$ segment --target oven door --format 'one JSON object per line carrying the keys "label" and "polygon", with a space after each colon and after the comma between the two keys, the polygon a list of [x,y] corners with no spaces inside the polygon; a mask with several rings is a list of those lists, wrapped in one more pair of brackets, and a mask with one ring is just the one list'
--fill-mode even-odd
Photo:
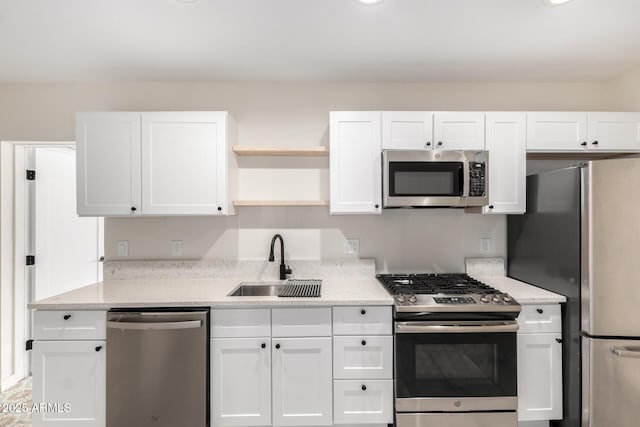
{"label": "oven door", "polygon": [[395,387],[397,412],[430,412],[509,411],[517,409],[517,345],[516,340],[517,322],[510,321],[475,321],[447,322],[437,321],[395,322]]}
{"label": "oven door", "polygon": [[426,152],[422,151],[384,151],[383,156],[384,167],[383,174],[383,207],[392,207],[449,206],[456,207],[466,207],[469,184],[469,164],[463,151]]}

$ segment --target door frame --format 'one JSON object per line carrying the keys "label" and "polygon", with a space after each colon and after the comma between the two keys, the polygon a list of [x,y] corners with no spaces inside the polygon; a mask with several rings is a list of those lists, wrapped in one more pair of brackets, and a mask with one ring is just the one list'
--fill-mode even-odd
{"label": "door frame", "polygon": [[27,204],[28,190],[25,176],[26,152],[28,148],[51,148],[56,147],[75,148],[75,141],[0,141],[0,391],[4,391],[29,374],[29,366],[25,350],[26,338],[29,334],[30,322],[28,316],[30,311],[26,310],[28,293],[26,275],[27,271],[24,261],[24,255],[28,245],[29,227]]}

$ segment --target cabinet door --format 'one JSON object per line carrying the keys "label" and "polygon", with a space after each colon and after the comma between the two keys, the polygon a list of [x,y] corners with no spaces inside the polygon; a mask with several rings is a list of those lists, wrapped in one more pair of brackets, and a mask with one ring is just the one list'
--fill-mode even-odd
{"label": "cabinet door", "polygon": [[271,338],[216,338],[211,340],[211,409],[212,425],[219,426],[264,426],[271,425]]}
{"label": "cabinet door", "polygon": [[330,112],[330,210],[331,214],[366,213],[380,214],[381,210],[381,155],[380,112]]}
{"label": "cabinet door", "polygon": [[640,113],[633,113],[629,112],[625,113],[614,112],[608,113],[599,112],[597,113],[588,113],[588,146],[589,150],[612,151],[640,151]]}
{"label": "cabinet door", "polygon": [[35,341],[33,345],[32,363],[33,381],[33,404],[59,405],[54,411],[33,412],[33,426],[62,426],[103,427],[105,423],[106,391],[106,350],[105,341]]}
{"label": "cabinet door", "polygon": [[77,211],[79,216],[98,216],[139,215],[141,211],[140,159],[141,151],[140,124],[140,113],[131,113],[107,112],[103,113],[78,113],[76,117],[76,137]]}
{"label": "cabinet door", "polygon": [[419,112],[406,111],[402,112],[382,112],[382,149],[407,149],[420,150],[433,148],[433,112]]}
{"label": "cabinet door", "polygon": [[273,426],[319,426],[332,424],[332,365],[331,338],[274,338],[272,342],[273,360]]}
{"label": "cabinet door", "polygon": [[393,380],[334,380],[334,424],[347,424],[351,425],[364,424],[393,424]]}
{"label": "cabinet door", "polygon": [[392,379],[393,373],[393,336],[365,336],[334,336],[333,341],[333,375],[334,379]]}
{"label": "cabinet door", "polygon": [[518,420],[523,421],[562,419],[562,362],[561,358],[562,348],[560,332],[553,334],[518,334]]}
{"label": "cabinet door", "polygon": [[543,152],[556,151],[583,151],[587,149],[587,113],[581,112],[529,112],[527,116],[527,151],[539,151]]}
{"label": "cabinet door", "polygon": [[159,215],[209,215],[228,214],[227,191],[227,139],[226,112],[158,112],[156,113],[142,113],[142,205],[144,214]]}
{"label": "cabinet door", "polygon": [[434,115],[434,135],[435,149],[452,150],[484,150],[484,113],[480,112],[436,112]]}
{"label": "cabinet door", "polygon": [[525,213],[526,203],[526,113],[486,113],[486,149],[489,153],[489,206],[483,208],[483,213]]}

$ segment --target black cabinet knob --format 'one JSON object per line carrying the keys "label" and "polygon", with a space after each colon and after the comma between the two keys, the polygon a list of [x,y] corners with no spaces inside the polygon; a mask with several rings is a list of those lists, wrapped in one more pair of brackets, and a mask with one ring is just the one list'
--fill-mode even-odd
{"label": "black cabinet knob", "polygon": [[440,140],[437,144],[438,146],[442,146],[443,144],[442,140],[441,142]]}
{"label": "black cabinet knob", "polygon": [[494,209],[494,205],[489,205],[488,208],[490,209]]}
{"label": "black cabinet knob", "polygon": [[222,207],[218,207],[217,209],[218,211],[222,211]]}
{"label": "black cabinet knob", "polygon": [[138,209],[134,206],[133,206],[130,208],[132,212],[136,211]]}
{"label": "black cabinet knob", "polygon": [[102,347],[103,346],[97,346],[96,348],[95,346],[95,351],[97,352],[101,351]]}
{"label": "black cabinet knob", "polygon": [[276,349],[280,349],[280,344],[276,344],[275,347]]}
{"label": "black cabinet knob", "polygon": [[543,309],[539,308],[535,310],[540,314],[542,314],[544,312]]}
{"label": "black cabinet knob", "polygon": [[425,143],[427,144],[426,145],[427,147],[431,146],[431,142],[429,141]]}
{"label": "black cabinet knob", "polygon": [[367,388],[366,385],[362,385],[361,388],[364,392]]}
{"label": "black cabinet knob", "polygon": [[364,340],[362,340],[361,343],[364,347],[366,345],[366,341]]}
{"label": "black cabinet knob", "polygon": [[580,144],[582,146],[586,146],[587,144],[587,142],[585,141]]}
{"label": "black cabinet knob", "polygon": [[264,343],[263,343],[261,344],[261,348],[264,348],[262,349],[266,348],[266,344]]}
{"label": "black cabinet knob", "polygon": [[63,317],[64,320],[69,320],[71,317],[71,315],[69,314],[65,314]]}
{"label": "black cabinet knob", "polygon": [[379,204],[375,204],[374,208],[375,207],[377,210],[379,208]]}
{"label": "black cabinet knob", "polygon": [[555,339],[557,343],[561,343],[564,341],[560,338],[557,338]]}
{"label": "black cabinet knob", "polygon": [[361,309],[360,313],[362,314],[360,315],[365,315],[366,314],[366,310],[365,309]]}
{"label": "black cabinet knob", "polygon": [[598,145],[598,141],[596,140],[594,141],[593,141],[592,145]]}

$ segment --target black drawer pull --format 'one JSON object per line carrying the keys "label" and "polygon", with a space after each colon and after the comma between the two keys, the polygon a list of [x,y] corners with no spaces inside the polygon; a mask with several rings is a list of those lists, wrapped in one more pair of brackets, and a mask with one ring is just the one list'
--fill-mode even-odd
{"label": "black drawer pull", "polygon": [[69,320],[71,317],[71,315],[69,314],[65,314],[63,317],[64,320]]}
{"label": "black drawer pull", "polygon": [[361,343],[364,347],[366,345],[366,341],[364,340],[362,340]]}
{"label": "black drawer pull", "polygon": [[261,344],[261,348],[264,348],[262,349],[266,348],[266,344],[264,343],[263,343]]}
{"label": "black drawer pull", "polygon": [[102,346],[97,346],[96,348],[95,346],[95,351],[98,352],[102,349]]}
{"label": "black drawer pull", "polygon": [[542,314],[544,312],[543,309],[539,308],[535,310],[540,314]]}
{"label": "black drawer pull", "polygon": [[555,339],[557,343],[561,343],[564,341],[560,338],[557,338]]}
{"label": "black drawer pull", "polygon": [[280,344],[276,344],[275,347],[276,349],[280,349]]}
{"label": "black drawer pull", "polygon": [[367,388],[366,385],[362,385],[361,388],[364,392]]}
{"label": "black drawer pull", "polygon": [[365,309],[361,309],[360,313],[362,314],[360,315],[365,315],[366,314],[366,310]]}

